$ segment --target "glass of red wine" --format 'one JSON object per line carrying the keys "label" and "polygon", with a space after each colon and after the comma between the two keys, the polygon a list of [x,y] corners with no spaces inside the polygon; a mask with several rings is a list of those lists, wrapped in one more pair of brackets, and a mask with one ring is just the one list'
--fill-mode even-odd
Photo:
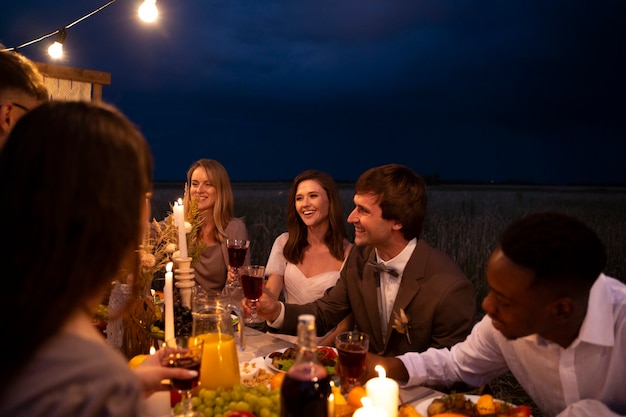
{"label": "glass of red wine", "polygon": [[355,386],[359,384],[359,378],[365,373],[365,364],[366,354],[369,348],[369,338],[368,334],[355,330],[352,331],[342,332],[335,337],[335,345],[338,355],[337,371],[340,377],[342,393],[347,393]]}
{"label": "glass of red wine", "polygon": [[246,265],[241,268],[241,273],[240,278],[244,296],[251,301],[251,316],[245,321],[248,323],[256,323],[263,321],[257,317],[257,311],[256,304],[263,293],[263,289],[265,278],[265,266],[259,265]]}
{"label": "glass of red wine", "polygon": [[[181,406],[182,412],[174,414],[177,417],[204,417],[204,414],[193,411],[192,396],[192,390],[198,385],[200,372],[203,346],[203,339],[193,336],[180,336],[166,341],[166,351],[163,357],[163,365],[170,367],[178,367],[197,371],[199,375],[190,379],[180,379],[170,378],[171,387],[181,392]],[[173,408],[176,412],[177,407]]]}
{"label": "glass of red wine", "polygon": [[234,277],[233,281],[227,282],[226,287],[231,290],[240,287],[239,270],[244,264],[245,260],[250,244],[250,240],[238,239],[229,239],[226,239],[227,250],[228,252],[229,265],[233,270]]}

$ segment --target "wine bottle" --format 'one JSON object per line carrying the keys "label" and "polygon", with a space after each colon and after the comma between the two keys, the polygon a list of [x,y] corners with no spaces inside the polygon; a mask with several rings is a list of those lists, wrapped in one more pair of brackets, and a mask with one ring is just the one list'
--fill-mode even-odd
{"label": "wine bottle", "polygon": [[327,417],[329,413],[329,403],[328,398],[331,393],[331,377],[327,370],[319,361],[316,354],[317,344],[317,338],[314,315],[307,314],[298,316],[298,328],[297,343],[298,351],[294,363],[287,373],[281,386],[281,417]]}

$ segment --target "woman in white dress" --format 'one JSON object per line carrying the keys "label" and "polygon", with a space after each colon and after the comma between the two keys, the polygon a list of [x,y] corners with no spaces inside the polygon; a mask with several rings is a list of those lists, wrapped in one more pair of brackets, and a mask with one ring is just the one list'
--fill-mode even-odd
{"label": "woman in white dress", "polygon": [[[293,180],[288,199],[287,227],[288,231],[278,236],[273,245],[266,267],[267,282],[264,291],[276,300],[282,295],[287,303],[305,304],[320,298],[328,288],[333,287],[339,277],[339,273],[352,246],[347,237],[344,214],[337,185],[331,176],[323,172],[315,170],[308,170],[301,173]],[[335,333],[351,329],[352,316],[348,316],[335,329],[319,339],[318,345],[333,346]]]}

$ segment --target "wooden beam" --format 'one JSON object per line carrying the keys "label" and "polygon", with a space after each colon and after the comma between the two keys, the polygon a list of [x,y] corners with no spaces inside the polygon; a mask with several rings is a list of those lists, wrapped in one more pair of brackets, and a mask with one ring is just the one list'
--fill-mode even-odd
{"label": "wooden beam", "polygon": [[45,63],[35,62],[35,64],[44,77],[73,80],[81,82],[86,82],[103,85],[111,85],[111,73],[86,69],[77,68]]}

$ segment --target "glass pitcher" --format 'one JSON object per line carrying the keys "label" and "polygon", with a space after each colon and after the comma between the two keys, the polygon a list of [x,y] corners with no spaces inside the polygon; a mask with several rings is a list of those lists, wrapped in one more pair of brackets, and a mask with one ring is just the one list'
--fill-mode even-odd
{"label": "glass pitcher", "polygon": [[[192,335],[197,336],[204,340],[204,345],[200,375],[200,387],[212,390],[219,388],[231,388],[240,382],[239,366],[235,335],[231,313],[233,311],[239,312],[240,308],[231,304],[231,298],[226,294],[207,291],[196,285],[192,294]],[[245,347],[244,326],[239,324],[239,344],[243,350]],[[240,314],[238,323],[242,323]]]}

